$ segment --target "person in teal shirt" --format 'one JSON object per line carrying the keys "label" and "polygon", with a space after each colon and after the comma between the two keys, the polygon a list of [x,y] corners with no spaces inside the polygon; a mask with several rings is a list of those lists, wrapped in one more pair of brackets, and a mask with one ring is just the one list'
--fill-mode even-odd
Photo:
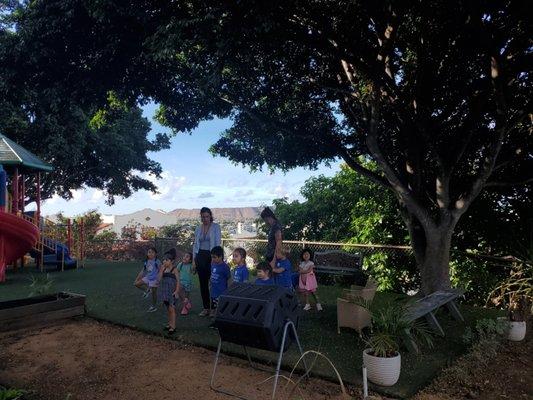
{"label": "person in teal shirt", "polygon": [[181,315],[187,315],[192,307],[192,304],[190,300],[190,293],[192,289],[192,274],[195,273],[192,263],[192,253],[187,251],[182,258],[182,262],[178,265],[178,269],[180,277],[180,288],[179,295],[182,305]]}

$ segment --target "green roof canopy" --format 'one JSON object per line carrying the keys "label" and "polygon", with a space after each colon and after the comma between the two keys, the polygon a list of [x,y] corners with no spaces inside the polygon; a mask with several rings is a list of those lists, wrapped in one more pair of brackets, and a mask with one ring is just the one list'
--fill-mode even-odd
{"label": "green roof canopy", "polygon": [[52,171],[53,167],[49,164],[44,162],[32,153],[0,133],[0,164],[7,170],[17,168],[22,172]]}

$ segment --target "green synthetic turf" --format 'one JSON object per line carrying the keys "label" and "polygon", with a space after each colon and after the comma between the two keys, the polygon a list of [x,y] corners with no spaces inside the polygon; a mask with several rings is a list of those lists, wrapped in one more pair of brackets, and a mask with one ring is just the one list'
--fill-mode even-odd
{"label": "green synthetic turf", "polygon": [[[154,313],[146,313],[151,299],[143,299],[141,291],[133,287],[133,280],[142,266],[142,262],[117,262],[88,260],[84,269],[50,273],[56,291],[69,291],[86,295],[88,316],[158,335],[163,335],[163,326],[166,322],[166,313],[163,308]],[[325,310],[319,314],[316,309],[304,314],[300,321],[298,332],[304,350],[317,350],[329,357],[340,373],[345,382],[361,385],[362,352],[365,347],[356,332],[348,329],[341,329],[341,335],[337,334],[336,319],[336,299],[342,288],[335,286],[320,286],[318,292]],[[435,338],[435,347],[419,355],[410,354],[406,350],[402,351],[402,370],[399,382],[391,388],[371,387],[376,391],[388,395],[402,398],[411,396],[437,375],[442,368],[448,365],[466,350],[461,338],[466,326],[453,320],[445,313],[440,311],[437,316],[446,334],[446,338]],[[197,317],[202,305],[197,283],[192,293],[193,310],[189,316],[178,317],[176,333],[173,339],[215,350],[218,341],[217,331],[207,327],[211,321],[207,318]],[[27,268],[24,272],[8,271],[8,280],[0,286],[0,301],[27,297],[31,290],[29,286],[31,279],[30,274],[43,275]],[[494,316],[494,310],[475,309],[470,307],[460,307],[468,325],[473,325],[476,319]],[[330,379],[335,379],[334,371],[326,362],[318,360],[314,366],[312,374]],[[277,354],[264,351],[251,350],[252,357],[256,360],[271,364],[277,359]],[[283,369],[290,370],[298,358],[295,345],[284,356]],[[241,347],[224,343],[222,349],[224,353],[245,357]],[[379,292],[376,296],[375,302],[393,301],[400,295]]]}

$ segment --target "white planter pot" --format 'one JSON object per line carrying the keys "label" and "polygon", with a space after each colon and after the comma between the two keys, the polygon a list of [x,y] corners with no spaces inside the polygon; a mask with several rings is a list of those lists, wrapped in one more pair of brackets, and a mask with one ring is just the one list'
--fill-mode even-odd
{"label": "white planter pot", "polygon": [[508,339],[512,341],[520,341],[524,339],[525,338],[526,330],[526,323],[527,322],[523,321],[518,322],[510,321],[509,324],[510,326],[508,334]]}
{"label": "white planter pot", "polygon": [[365,349],[363,352],[363,362],[367,369],[367,375],[369,380],[374,383],[383,386],[393,386],[398,380],[400,375],[401,363],[401,357],[399,353],[394,357],[378,357],[368,354],[372,349]]}

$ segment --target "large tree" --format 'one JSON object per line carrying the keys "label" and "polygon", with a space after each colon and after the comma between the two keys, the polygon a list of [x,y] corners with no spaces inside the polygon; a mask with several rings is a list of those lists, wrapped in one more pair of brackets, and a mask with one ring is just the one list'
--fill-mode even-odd
{"label": "large tree", "polygon": [[[455,226],[482,190],[518,184],[523,194],[530,195],[532,163],[530,124],[531,74],[528,62],[531,46],[527,2],[478,0],[413,2],[331,1],[269,1],[225,2],[213,0],[173,2],[156,1],[124,2],[32,1],[19,15],[18,24],[26,42],[37,47],[56,39],[71,62],[63,66],[62,83],[73,77],[85,88],[88,77],[101,76],[103,85],[133,99],[151,98],[162,105],[157,119],[177,131],[190,131],[203,120],[218,117],[232,117],[233,125],[213,147],[214,152],[255,168],[268,167],[286,169],[298,166],[316,167],[321,162],[342,158],[352,169],[392,192],[397,198],[421,274],[422,290],[427,293],[449,286],[449,249]],[[358,162],[360,156],[375,161],[380,170],[374,172]]]}
{"label": "large tree", "polygon": [[[81,79],[74,69],[83,68],[84,60],[72,61],[81,55],[70,49],[65,41],[57,38],[63,33],[54,24],[42,22],[46,25],[18,24],[24,8],[12,1],[0,8],[0,132],[36,154],[54,166],[54,173],[42,174],[42,198],[46,199],[56,194],[68,199],[72,197],[73,190],[89,187],[100,189],[105,193],[108,202],[112,203],[115,196],[129,196],[134,191],[143,189],[155,192],[157,188],[151,180],[146,179],[146,174],[160,176],[161,164],[149,158],[149,152],[155,152],[169,147],[169,136],[160,133],[150,138],[150,122],[142,116],[142,111],[136,102],[123,96],[102,78],[85,73]],[[28,186],[27,203],[35,200],[35,185],[32,181]],[[63,29],[62,22],[61,15],[55,22]],[[30,12],[32,5],[27,3],[26,12]],[[32,40],[32,35],[39,35],[39,40]]]}

